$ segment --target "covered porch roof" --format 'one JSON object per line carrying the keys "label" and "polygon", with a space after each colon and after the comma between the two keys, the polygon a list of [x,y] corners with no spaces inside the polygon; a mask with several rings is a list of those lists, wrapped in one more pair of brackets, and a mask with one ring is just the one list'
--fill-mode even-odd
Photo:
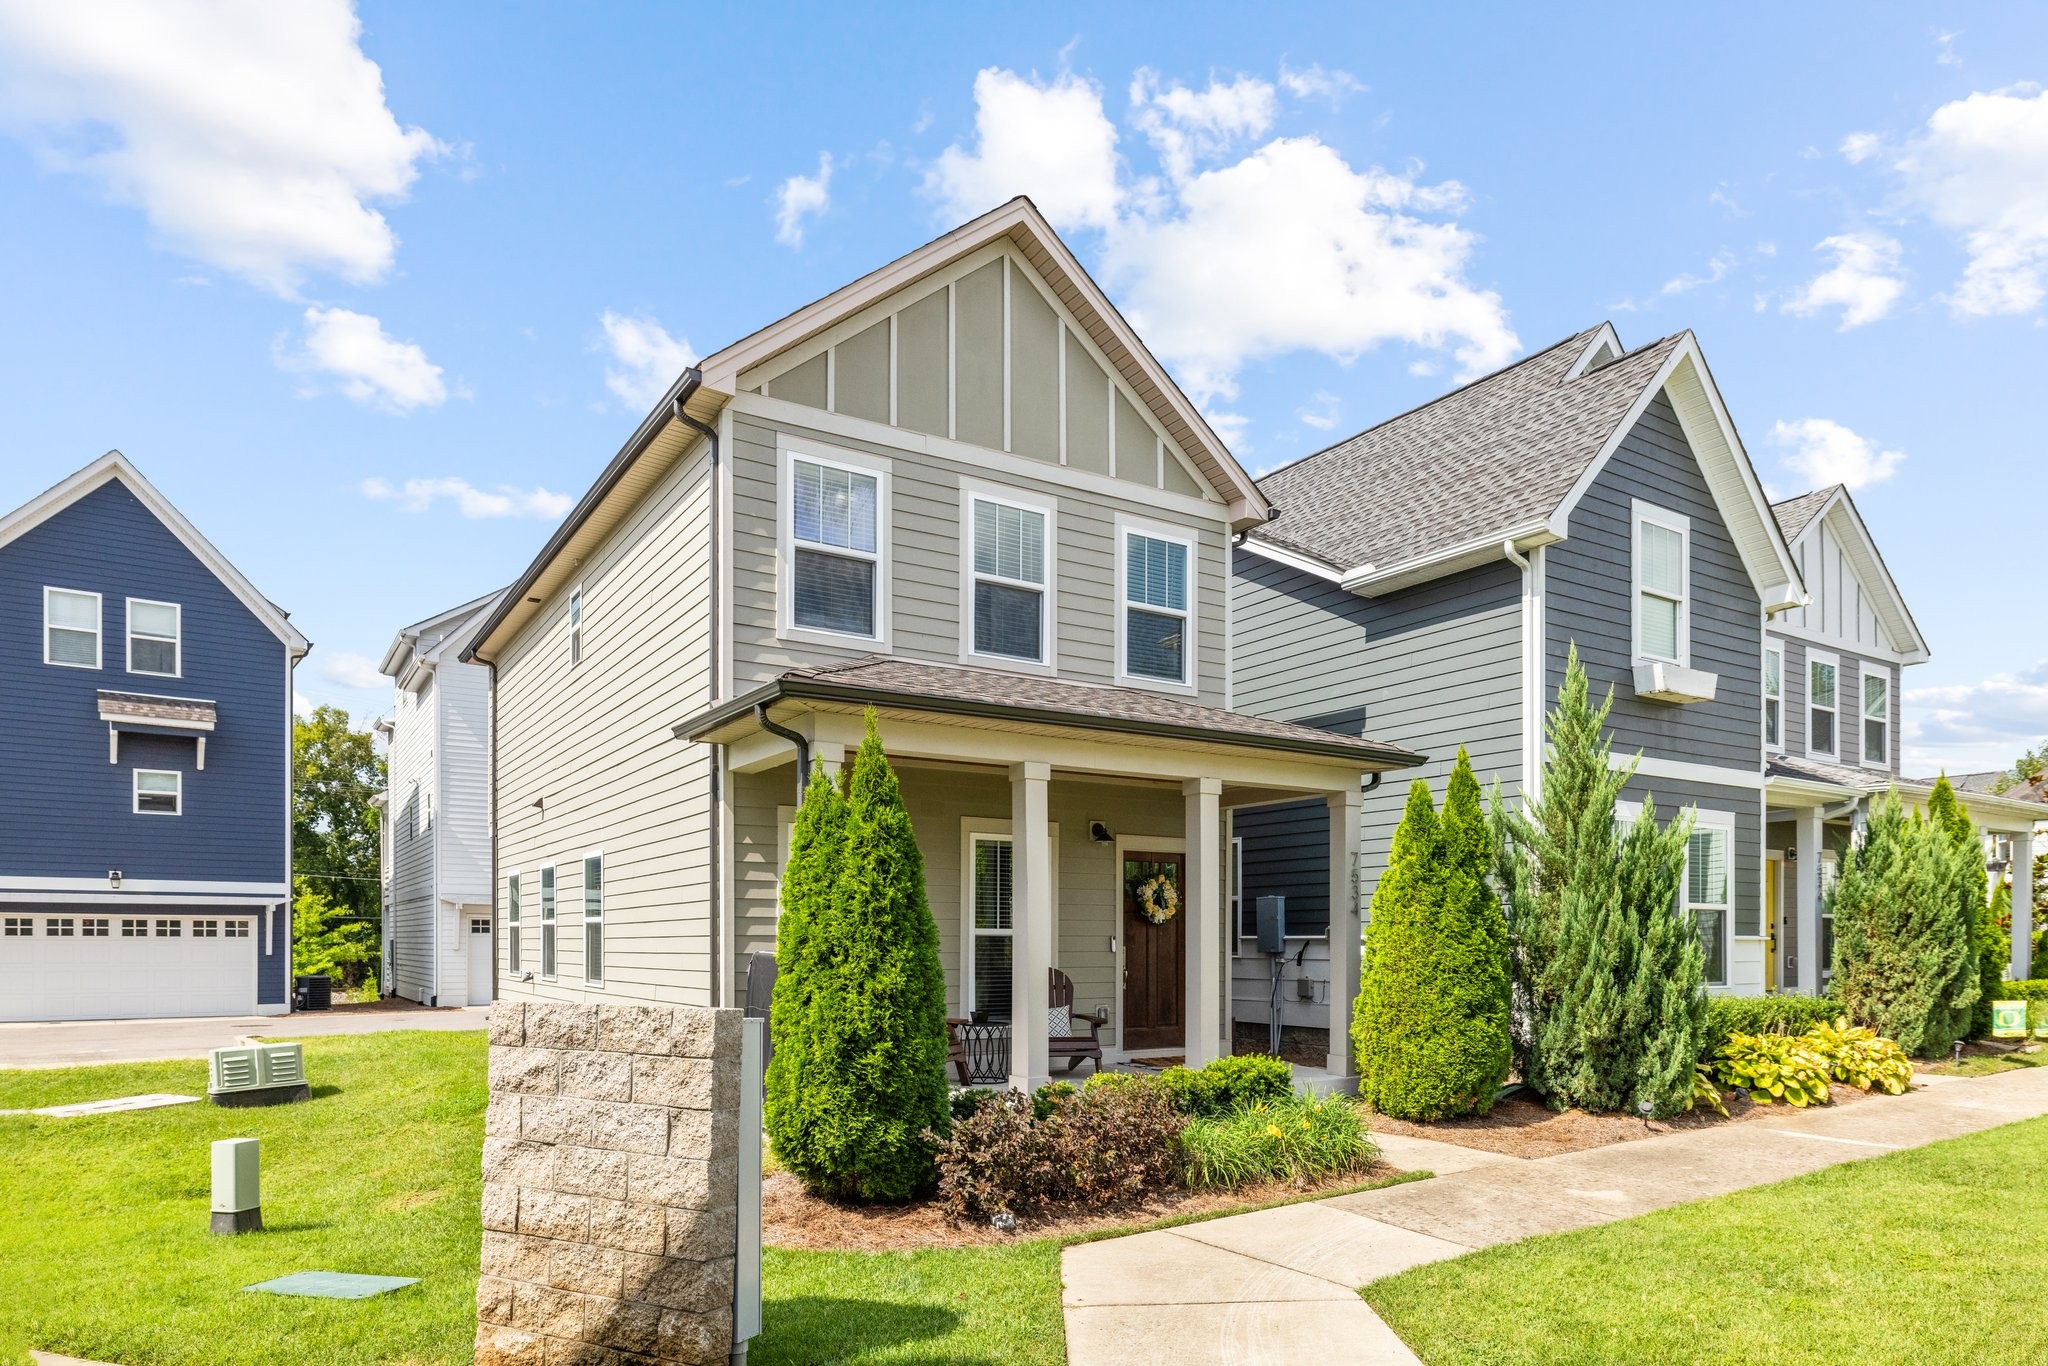
{"label": "covered porch roof", "polygon": [[[1803,757],[1772,755],[1766,769],[1767,807],[1781,810],[1833,805],[1870,798],[1894,786],[1907,804],[1923,807],[1934,788],[1934,780],[1896,778],[1887,772],[1857,769]],[[1959,798],[1979,825],[1995,831],[2031,830],[2036,823],[2048,819],[2048,805],[2032,800],[1964,790],[1957,788]]]}

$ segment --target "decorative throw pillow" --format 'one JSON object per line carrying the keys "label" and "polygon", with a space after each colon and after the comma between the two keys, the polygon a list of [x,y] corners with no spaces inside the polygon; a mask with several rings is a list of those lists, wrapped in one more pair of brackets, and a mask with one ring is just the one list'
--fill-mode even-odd
{"label": "decorative throw pillow", "polygon": [[1067,1037],[1072,1033],[1071,1006],[1049,1007],[1048,1014],[1048,1033],[1050,1037],[1057,1038]]}

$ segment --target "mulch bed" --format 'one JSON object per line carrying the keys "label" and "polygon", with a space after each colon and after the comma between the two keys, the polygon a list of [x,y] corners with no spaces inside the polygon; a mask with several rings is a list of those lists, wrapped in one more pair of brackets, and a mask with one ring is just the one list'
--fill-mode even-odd
{"label": "mulch bed", "polygon": [[[1288,1025],[1283,1026],[1280,1057],[1292,1064],[1319,1069],[1326,1065],[1329,1045],[1328,1029]],[[1235,1055],[1263,1054],[1267,1052],[1270,1039],[1268,1026],[1261,1022],[1234,1022],[1232,1042]]]}
{"label": "mulch bed", "polygon": [[[1672,1133],[1723,1126],[1792,1110],[1782,1103],[1762,1107],[1724,1092],[1729,1117],[1725,1119],[1710,1110],[1700,1110],[1668,1120],[1648,1121],[1625,1115],[1597,1115],[1578,1110],[1554,1111],[1523,1093],[1500,1100],[1488,1114],[1419,1124],[1373,1113],[1369,1122],[1375,1132],[1429,1139],[1521,1158],[1542,1158]],[[1870,1093],[1835,1083],[1830,1087],[1832,1104],[1851,1104],[1867,1099]]]}
{"label": "mulch bed", "polygon": [[960,1223],[950,1220],[934,1201],[878,1206],[844,1204],[812,1195],[787,1171],[767,1176],[763,1188],[763,1240],[767,1246],[808,1250],[878,1252],[1007,1244],[1025,1239],[1052,1238],[1141,1226],[1171,1217],[1220,1212],[1343,1191],[1398,1175],[1399,1169],[1382,1162],[1363,1171],[1347,1173],[1310,1185],[1275,1182],[1223,1192],[1170,1191],[1116,1210],[1074,1209],[1050,1215],[1018,1219],[1015,1232],[1003,1233],[984,1223]]}

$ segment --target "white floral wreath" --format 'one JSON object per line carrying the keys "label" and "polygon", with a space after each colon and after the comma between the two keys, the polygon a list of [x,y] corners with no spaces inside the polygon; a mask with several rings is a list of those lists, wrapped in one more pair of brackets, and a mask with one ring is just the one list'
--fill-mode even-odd
{"label": "white floral wreath", "polygon": [[1169,922],[1180,910],[1177,890],[1168,874],[1160,873],[1139,885],[1135,891],[1139,912],[1150,924],[1159,925]]}

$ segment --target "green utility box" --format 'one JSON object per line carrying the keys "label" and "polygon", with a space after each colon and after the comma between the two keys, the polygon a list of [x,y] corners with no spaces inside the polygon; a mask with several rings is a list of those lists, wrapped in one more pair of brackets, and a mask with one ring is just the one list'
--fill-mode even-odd
{"label": "green utility box", "polygon": [[262,1230],[260,1198],[259,1143],[253,1137],[215,1141],[211,1147],[212,1202],[211,1207],[211,1231],[217,1234],[237,1234]]}
{"label": "green utility box", "polygon": [[311,1098],[304,1068],[301,1044],[272,1044],[213,1049],[209,1056],[209,1099],[216,1105],[231,1107],[263,1106],[290,1103]]}

